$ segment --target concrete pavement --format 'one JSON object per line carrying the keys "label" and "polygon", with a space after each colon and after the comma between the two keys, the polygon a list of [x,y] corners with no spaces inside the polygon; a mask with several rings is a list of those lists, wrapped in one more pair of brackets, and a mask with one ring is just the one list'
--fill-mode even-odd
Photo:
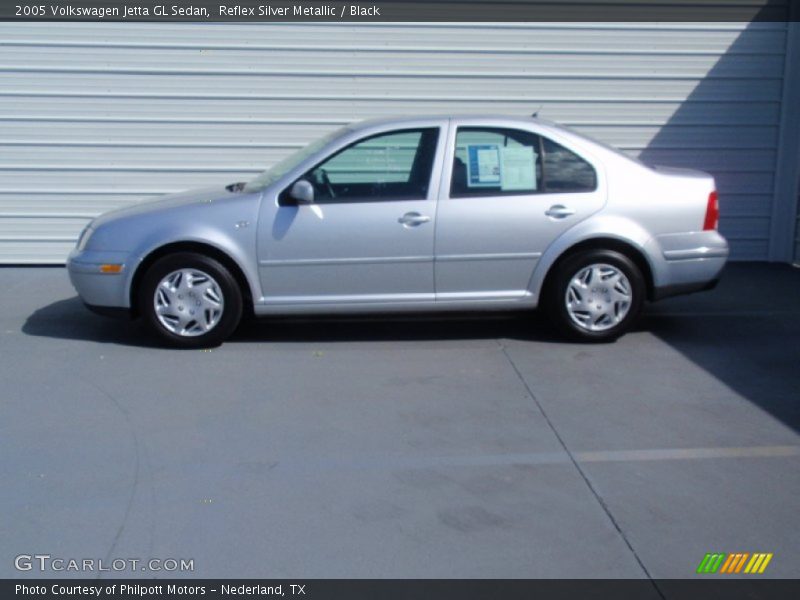
{"label": "concrete pavement", "polygon": [[[0,268],[0,482],[0,577],[42,576],[14,569],[14,557],[22,553],[111,560],[118,557],[194,559],[194,572],[140,573],[148,577],[623,577],[690,578],[706,552],[774,552],[766,577],[798,577],[800,490],[800,271],[789,266],[731,265],[716,291],[650,305],[637,330],[611,345],[575,345],[557,339],[540,317],[479,317],[347,320],[273,320],[253,324],[213,351],[176,351],[153,347],[138,325],[88,314],[74,295],[63,268]],[[93,575],[45,572],[45,576]]]}

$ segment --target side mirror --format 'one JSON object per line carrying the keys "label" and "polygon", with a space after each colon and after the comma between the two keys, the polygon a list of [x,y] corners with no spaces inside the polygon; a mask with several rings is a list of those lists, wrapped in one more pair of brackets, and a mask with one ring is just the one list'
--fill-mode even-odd
{"label": "side mirror", "polygon": [[299,204],[313,204],[314,200],[314,189],[311,183],[303,179],[302,179],[295,182],[292,187],[289,194],[290,198],[294,200]]}

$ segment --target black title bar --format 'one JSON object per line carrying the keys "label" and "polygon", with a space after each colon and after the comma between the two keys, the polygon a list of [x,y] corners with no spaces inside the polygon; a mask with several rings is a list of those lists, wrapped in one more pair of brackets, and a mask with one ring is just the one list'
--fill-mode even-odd
{"label": "black title bar", "polygon": [[798,9],[792,7],[793,0],[503,0],[496,1],[460,0],[412,0],[376,1],[306,0],[125,0],[0,0],[0,20],[43,21],[180,21],[203,22],[209,21],[292,22],[318,21],[323,22],[497,22],[570,21],[711,21],[734,22],[798,20]]}
{"label": "black title bar", "polygon": [[606,600],[648,599],[715,600],[779,600],[800,598],[800,582],[794,580],[737,579],[712,576],[690,580],[398,580],[247,580],[67,579],[50,579],[0,580],[0,597],[7,599],[71,600],[92,598],[106,600],[137,598],[143,600],[183,598],[203,598],[209,600],[240,598],[280,598],[296,600],[447,600],[483,600],[497,598],[505,600],[557,599]]}

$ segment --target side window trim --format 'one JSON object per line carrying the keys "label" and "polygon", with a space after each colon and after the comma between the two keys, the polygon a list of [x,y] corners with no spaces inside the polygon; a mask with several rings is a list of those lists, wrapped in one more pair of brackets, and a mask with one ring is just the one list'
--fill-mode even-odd
{"label": "side window trim", "polygon": [[537,133],[538,137],[538,145],[539,155],[541,158],[541,169],[542,185],[542,189],[540,193],[544,194],[548,194],[547,187],[547,171],[545,161],[544,136]]}

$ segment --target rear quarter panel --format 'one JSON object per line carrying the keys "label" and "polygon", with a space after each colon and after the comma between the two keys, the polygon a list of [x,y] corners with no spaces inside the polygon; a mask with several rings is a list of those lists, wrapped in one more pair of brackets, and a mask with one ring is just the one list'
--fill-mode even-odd
{"label": "rear quarter panel", "polygon": [[594,154],[603,162],[607,181],[608,199],[603,209],[565,232],[551,244],[541,258],[533,275],[530,286],[531,293],[538,298],[547,273],[559,257],[575,245],[592,239],[607,238],[626,243],[640,252],[649,264],[655,287],[669,283],[670,271],[663,250],[661,240],[674,240],[677,234],[693,234],[702,230],[709,193],[715,189],[713,177],[703,172],[671,169],[659,172],[613,151],[597,146]]}

